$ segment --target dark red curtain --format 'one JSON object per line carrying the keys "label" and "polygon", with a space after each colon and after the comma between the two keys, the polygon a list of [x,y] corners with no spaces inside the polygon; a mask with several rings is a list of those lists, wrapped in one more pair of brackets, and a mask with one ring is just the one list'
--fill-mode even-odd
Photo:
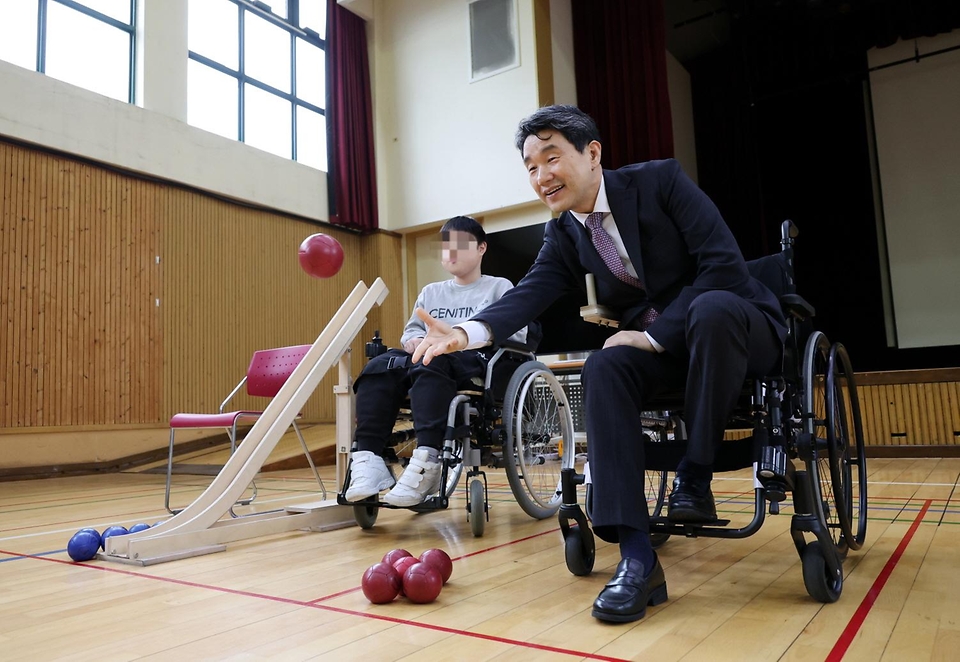
{"label": "dark red curtain", "polygon": [[614,168],[633,163],[673,156],[673,136],[666,68],[665,22],[663,0],[573,0],[574,50],[578,106],[596,120],[603,140],[602,160],[605,167]]}
{"label": "dark red curtain", "polygon": [[328,142],[328,170],[330,223],[370,232],[378,228],[377,192],[374,150],[373,116],[365,21],[340,5],[334,0],[327,0],[327,102],[326,115]]}

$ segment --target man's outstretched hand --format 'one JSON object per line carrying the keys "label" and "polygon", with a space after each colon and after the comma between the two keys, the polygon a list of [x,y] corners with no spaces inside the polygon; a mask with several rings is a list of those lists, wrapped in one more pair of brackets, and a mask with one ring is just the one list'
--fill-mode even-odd
{"label": "man's outstretched hand", "polygon": [[427,366],[435,356],[465,349],[468,343],[466,332],[459,328],[454,328],[442,321],[435,319],[424,310],[417,307],[415,314],[426,324],[427,334],[417,348],[413,355],[413,362],[422,361]]}

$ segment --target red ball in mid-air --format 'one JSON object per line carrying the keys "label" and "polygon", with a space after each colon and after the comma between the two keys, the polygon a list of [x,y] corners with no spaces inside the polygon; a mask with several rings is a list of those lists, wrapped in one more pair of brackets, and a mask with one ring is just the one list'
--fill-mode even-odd
{"label": "red ball in mid-air", "polygon": [[419,557],[420,561],[436,568],[440,573],[444,584],[446,584],[452,574],[453,568],[452,560],[446,552],[438,548],[425,550]]}
{"label": "red ball in mid-air", "polygon": [[337,274],[342,266],[344,259],[343,249],[339,242],[332,236],[321,233],[317,233],[307,237],[300,245],[298,257],[302,269],[308,274],[317,278],[329,278]]}
{"label": "red ball in mid-air", "polygon": [[382,562],[392,565],[401,558],[412,556],[410,552],[399,547],[398,549],[393,549],[386,553],[382,559]]}
{"label": "red ball in mid-air", "polygon": [[428,603],[434,601],[440,594],[443,582],[440,572],[435,567],[425,563],[417,562],[405,571],[402,581],[403,592],[410,601],[417,603]]}
{"label": "red ball in mid-air", "polygon": [[373,604],[382,604],[394,600],[400,592],[402,585],[401,576],[394,567],[382,562],[373,565],[364,572],[362,579],[362,590],[367,599]]}

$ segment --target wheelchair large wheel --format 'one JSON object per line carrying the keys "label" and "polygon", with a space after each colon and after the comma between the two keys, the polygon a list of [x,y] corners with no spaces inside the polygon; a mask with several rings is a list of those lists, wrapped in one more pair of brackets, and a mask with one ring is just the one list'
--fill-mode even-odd
{"label": "wheelchair large wheel", "polygon": [[[663,516],[667,490],[668,476],[668,471],[645,470],[645,488],[648,507],[651,519]],[[659,548],[669,539],[670,535],[659,533],[652,533],[650,537],[653,548]]]}
{"label": "wheelchair large wheel", "polygon": [[837,431],[828,429],[835,417],[828,413],[828,404],[833,405],[837,400],[835,394],[828,397],[828,382],[830,343],[822,332],[816,331],[810,336],[805,349],[802,375],[804,384],[802,399],[804,432],[811,436],[811,448],[805,460],[811,484],[812,509],[829,535],[841,559],[846,555],[848,544],[841,522],[841,516],[848,519],[852,516],[850,499],[843,486],[835,491],[833,478],[835,459],[840,455],[836,449],[831,450],[838,436]]}
{"label": "wheelchair large wheel", "polygon": [[512,491],[522,509],[531,517],[542,519],[555,515],[561,503],[560,469],[574,467],[574,436],[572,415],[560,382],[543,363],[531,361],[521,365],[512,376],[507,386],[503,416],[506,432],[503,454],[507,476]]}
{"label": "wheelchair large wheel", "polygon": [[[856,550],[861,548],[865,539],[867,523],[867,482],[863,432],[859,400],[853,372],[845,347],[839,343],[835,343],[830,347],[826,387],[826,395],[828,450],[830,457],[830,473],[834,494],[842,494],[845,507],[837,511],[843,537],[850,549]],[[855,475],[852,467],[856,467]]]}

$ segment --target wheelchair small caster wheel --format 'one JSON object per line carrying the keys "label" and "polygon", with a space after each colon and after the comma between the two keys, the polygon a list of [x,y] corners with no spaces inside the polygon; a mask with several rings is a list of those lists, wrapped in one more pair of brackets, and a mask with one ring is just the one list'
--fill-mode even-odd
{"label": "wheelchair small caster wheel", "polygon": [[354,508],[354,517],[361,529],[367,530],[372,528],[375,524],[378,516],[379,509],[377,506],[355,505]]}
{"label": "wheelchair small caster wheel", "polygon": [[592,533],[589,529],[583,530],[578,527],[571,527],[567,533],[565,540],[565,559],[568,570],[575,576],[585,576],[591,574],[595,560],[595,544]]}
{"label": "wheelchair small caster wheel", "polygon": [[469,491],[469,516],[471,528],[474,537],[482,537],[485,528],[486,512],[485,492],[483,482],[479,480],[474,480],[470,482]]}
{"label": "wheelchair small caster wheel", "polygon": [[808,544],[804,549],[801,556],[802,571],[804,584],[810,596],[822,603],[833,603],[838,600],[842,591],[843,579],[842,572],[838,577],[833,576],[827,565],[823,549],[819,541],[815,541]]}

